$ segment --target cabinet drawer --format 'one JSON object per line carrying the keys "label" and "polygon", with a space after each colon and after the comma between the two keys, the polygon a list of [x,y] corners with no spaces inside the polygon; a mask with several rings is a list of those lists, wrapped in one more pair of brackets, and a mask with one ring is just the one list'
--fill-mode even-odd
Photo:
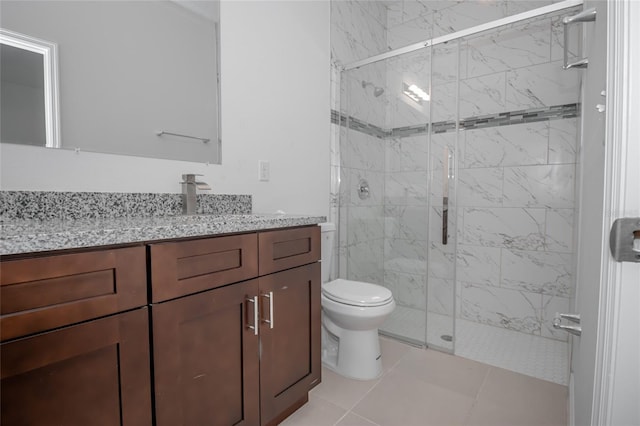
{"label": "cabinet drawer", "polygon": [[240,281],[256,277],[258,272],[257,237],[255,233],[179,242],[154,244],[150,246],[151,260],[151,280],[152,302],[159,302]]}
{"label": "cabinet drawer", "polygon": [[147,301],[145,247],[136,247],[50,256],[26,259],[3,261],[0,265],[0,331],[3,340],[19,337],[107,315],[145,305]]}
{"label": "cabinet drawer", "polygon": [[259,264],[259,275],[264,275],[318,261],[320,258],[320,228],[316,226],[264,232],[259,233],[259,249],[260,253]]}

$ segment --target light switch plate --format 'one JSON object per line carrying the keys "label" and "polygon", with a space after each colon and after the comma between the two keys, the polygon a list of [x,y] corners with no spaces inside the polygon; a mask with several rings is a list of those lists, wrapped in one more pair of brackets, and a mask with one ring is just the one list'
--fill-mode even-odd
{"label": "light switch plate", "polygon": [[259,181],[269,181],[270,179],[270,165],[269,161],[263,160],[259,160],[259,169],[258,173]]}

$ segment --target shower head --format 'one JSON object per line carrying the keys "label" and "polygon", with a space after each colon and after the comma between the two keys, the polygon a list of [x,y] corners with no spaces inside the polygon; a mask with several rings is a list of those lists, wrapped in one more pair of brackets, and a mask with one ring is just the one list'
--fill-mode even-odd
{"label": "shower head", "polygon": [[377,97],[381,96],[384,92],[384,88],[376,86],[373,83],[365,81],[362,81],[362,87],[365,88],[368,86],[370,86],[374,88],[374,89],[373,93],[375,97]]}

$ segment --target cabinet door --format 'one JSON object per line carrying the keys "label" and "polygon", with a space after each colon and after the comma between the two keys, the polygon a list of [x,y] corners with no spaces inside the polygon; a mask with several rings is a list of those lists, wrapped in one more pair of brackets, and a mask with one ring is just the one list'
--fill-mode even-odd
{"label": "cabinet door", "polygon": [[156,420],[157,426],[257,425],[259,421],[259,370],[258,337],[250,327],[254,325],[254,304],[247,301],[258,295],[258,283],[256,279],[153,305],[152,314]]}
{"label": "cabinet door", "polygon": [[1,425],[6,426],[28,425],[105,426],[123,425],[128,426],[151,425],[151,407],[148,318],[148,308],[141,308],[136,310],[10,342],[1,345]]}
{"label": "cabinet door", "polygon": [[[260,335],[262,348],[260,365],[261,403],[261,425],[274,424],[281,420],[306,401],[308,392],[320,379],[321,370],[320,349],[320,263],[315,263],[258,278],[260,282],[261,316]],[[273,304],[272,311],[269,304]]]}

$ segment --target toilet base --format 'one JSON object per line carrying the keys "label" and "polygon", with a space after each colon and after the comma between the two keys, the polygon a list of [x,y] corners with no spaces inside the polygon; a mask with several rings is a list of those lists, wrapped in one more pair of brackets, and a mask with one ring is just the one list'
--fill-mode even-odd
{"label": "toilet base", "polygon": [[333,334],[323,326],[322,331],[322,363],[331,370],[345,377],[360,380],[372,380],[380,377],[383,373],[379,340],[378,330],[357,331],[340,329],[340,337]]}

